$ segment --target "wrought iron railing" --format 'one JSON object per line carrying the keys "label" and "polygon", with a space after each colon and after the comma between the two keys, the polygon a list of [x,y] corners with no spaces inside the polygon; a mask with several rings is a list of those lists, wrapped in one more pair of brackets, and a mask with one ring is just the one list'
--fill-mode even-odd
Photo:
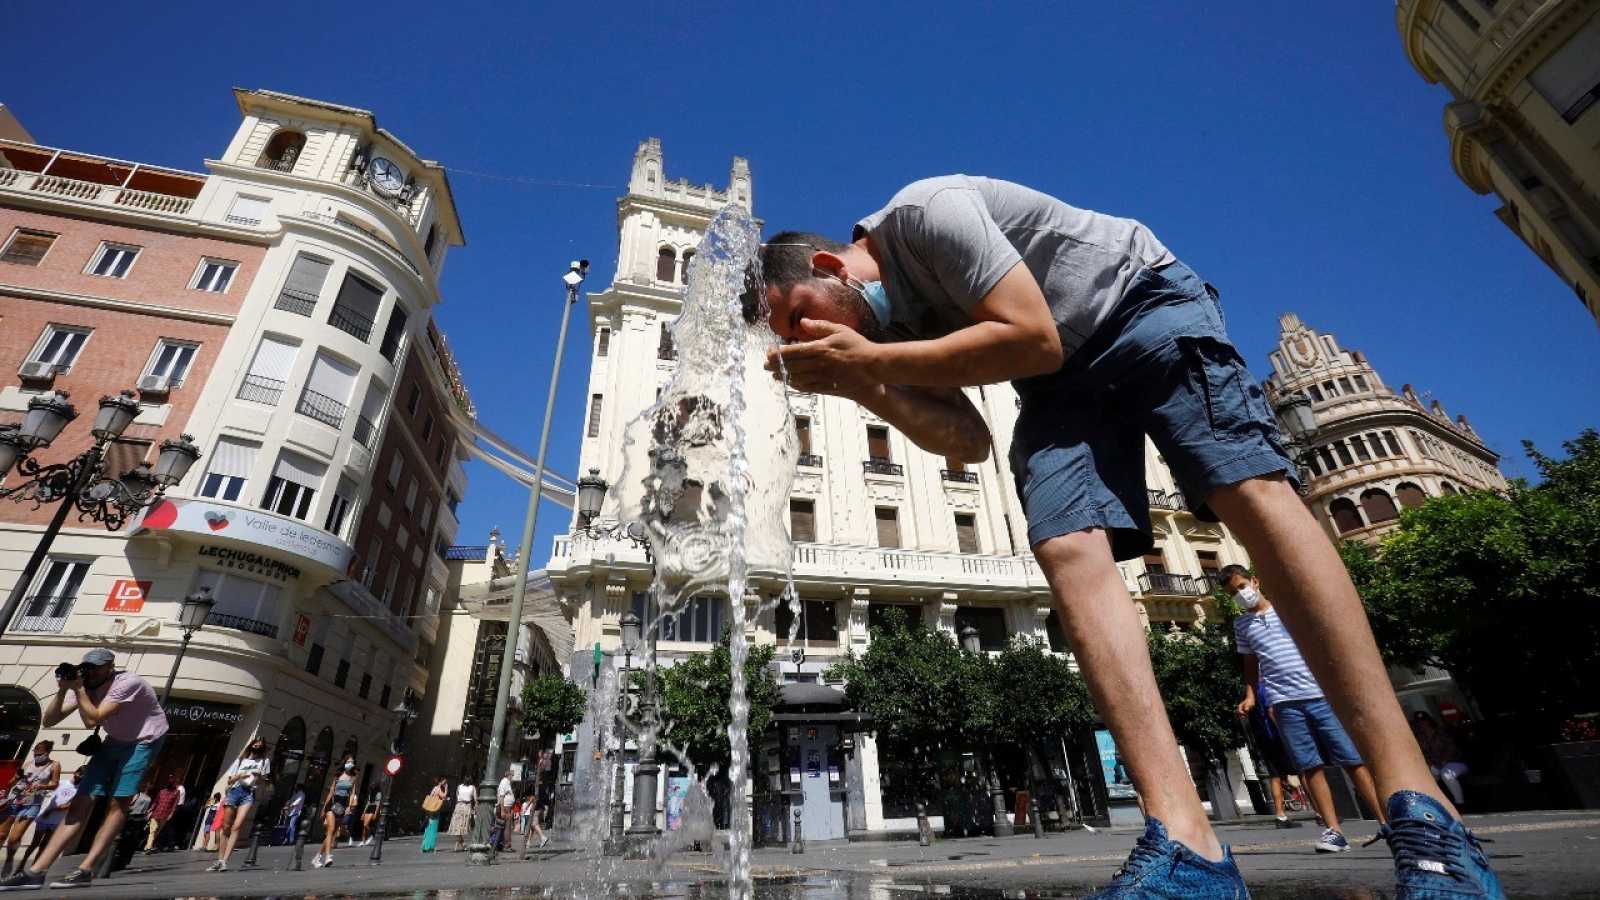
{"label": "wrought iron railing", "polygon": [[19,632],[58,633],[62,630],[76,598],[75,595],[37,595],[27,598],[11,626],[11,630]]}
{"label": "wrought iron railing", "polygon": [[353,436],[356,442],[368,449],[373,449],[373,440],[375,436],[375,425],[366,415],[358,415]]}
{"label": "wrought iron railing", "polygon": [[975,484],[978,483],[978,476],[976,472],[961,470],[942,469],[941,474],[944,481]]}
{"label": "wrought iron railing", "polygon": [[206,617],[206,624],[242,631],[275,639],[278,634],[278,627],[274,624],[252,619],[245,617],[213,612]]}
{"label": "wrought iron railing", "polygon": [[873,457],[863,461],[863,469],[865,473],[900,476],[904,474],[903,466],[884,458]]}
{"label": "wrought iron railing", "polygon": [[330,313],[327,324],[344,331],[364,342],[369,340],[375,323],[373,318],[345,304],[336,303]]}
{"label": "wrought iron railing", "polygon": [[318,298],[315,294],[286,287],[281,290],[275,305],[276,309],[288,311],[307,317],[311,317]]}
{"label": "wrought iron railing", "polygon": [[1170,573],[1147,573],[1139,575],[1139,584],[1142,591],[1149,594],[1184,596],[1198,596],[1200,592],[1195,580],[1189,576]]}
{"label": "wrought iron railing", "polygon": [[821,455],[813,453],[801,453],[797,458],[797,466],[814,467],[821,468],[825,461]]}
{"label": "wrought iron railing", "polygon": [[237,398],[277,406],[286,387],[285,381],[252,374],[246,374],[241,384]]}
{"label": "wrought iron railing", "polygon": [[295,410],[301,414],[335,428],[341,428],[348,409],[345,404],[333,398],[307,388],[303,392]]}

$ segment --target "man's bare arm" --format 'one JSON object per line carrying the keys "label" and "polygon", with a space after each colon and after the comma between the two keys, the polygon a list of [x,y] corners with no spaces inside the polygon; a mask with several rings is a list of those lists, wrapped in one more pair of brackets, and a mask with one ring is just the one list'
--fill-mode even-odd
{"label": "man's bare arm", "polygon": [[46,706],[43,712],[41,721],[45,728],[53,727],[77,709],[75,705],[68,705],[64,702],[71,688],[58,682],[58,689],[55,695]]}
{"label": "man's bare arm", "polygon": [[958,458],[966,463],[979,463],[988,458],[993,440],[986,423],[977,409],[959,388],[937,388],[878,385],[875,389],[852,398],[897,428],[919,447],[932,453]]}

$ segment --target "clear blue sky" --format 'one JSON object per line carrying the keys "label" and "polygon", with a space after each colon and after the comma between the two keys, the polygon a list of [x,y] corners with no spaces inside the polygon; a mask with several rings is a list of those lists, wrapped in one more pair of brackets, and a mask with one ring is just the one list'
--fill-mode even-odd
{"label": "clear blue sky", "polygon": [[[583,255],[595,261],[590,288],[609,284],[616,253],[615,208],[639,139],[661,137],[668,175],[724,185],[732,154],[752,160],[757,214],[770,224],[847,233],[851,223],[913,178],[958,171],[1018,180],[1087,207],[1145,220],[1174,251],[1221,288],[1231,333],[1260,376],[1286,309],[1365,352],[1394,388],[1407,381],[1469,416],[1512,475],[1530,475],[1518,443],[1525,436],[1550,449],[1599,419],[1600,332],[1572,293],[1492,217],[1497,200],[1473,195],[1451,172],[1441,120],[1446,90],[1424,84],[1403,58],[1389,3],[1249,4],[1080,3],[1058,4],[816,3],[740,4],[688,1],[637,5],[590,4],[284,3],[244,8],[163,2],[105,17],[68,3],[12,9],[0,34],[1,96],[43,143],[191,169],[221,153],[237,122],[230,86],[264,87],[366,108],[420,153],[449,165],[469,244],[450,256],[438,318],[457,350],[483,420],[531,448],[542,407],[566,260]],[[477,543],[498,523],[514,541],[526,497],[495,472],[474,463],[459,542]],[[574,476],[588,365],[578,323],[566,365],[552,447],[553,467]],[[541,564],[567,514],[547,505],[533,554]],[[557,187],[471,176],[467,172],[599,186]]]}

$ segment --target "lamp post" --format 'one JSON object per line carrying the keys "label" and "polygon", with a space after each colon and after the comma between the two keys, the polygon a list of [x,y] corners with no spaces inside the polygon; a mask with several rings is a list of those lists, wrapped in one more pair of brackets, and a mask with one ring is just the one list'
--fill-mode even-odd
{"label": "lamp post", "polygon": [[626,780],[626,747],[627,733],[625,709],[628,692],[628,676],[631,671],[631,654],[638,641],[641,623],[639,617],[630,610],[620,617],[619,624],[621,630],[624,661],[617,674],[617,694],[614,713],[616,742],[613,758],[614,763],[609,834],[602,851],[606,856],[619,856],[625,853],[626,831],[624,795]]}
{"label": "lamp post", "polygon": [[[995,837],[1008,837],[1014,835],[1014,826],[1007,813],[1005,806],[1005,794],[991,751],[986,747],[983,754],[986,765],[993,812],[993,829]],[[982,653],[980,631],[970,623],[959,630],[960,643],[964,651],[976,656]]]}
{"label": "lamp post", "polygon": [[171,669],[162,694],[161,701],[163,708],[167,706],[179,668],[192,638],[193,634],[201,630],[216,602],[212,595],[212,587],[203,586],[183,599],[179,613],[179,624],[183,632],[181,644]]}
{"label": "lamp post", "polygon": [[48,447],[78,414],[65,392],[57,391],[37,396],[30,400],[23,422],[13,426],[0,426],[0,480],[12,469],[29,479],[13,487],[0,488],[0,498],[33,505],[34,510],[54,502],[58,507],[13,586],[0,613],[0,631],[9,628],[70,510],[77,509],[79,521],[99,521],[110,531],[119,531],[129,518],[158,501],[167,489],[180,482],[201,454],[189,435],[162,442],[155,469],[143,464],[113,477],[104,473],[105,449],[130,427],[141,409],[132,390],[102,398],[91,432],[96,442],[66,463],[42,465],[33,454]]}
{"label": "lamp post", "polygon": [[650,545],[643,525],[638,522],[623,523],[619,521],[601,523],[598,520],[609,485],[596,468],[590,468],[587,474],[578,480],[577,489],[579,524],[573,529],[573,533],[594,540],[624,540],[644,549],[648,561],[652,559]]}
{"label": "lamp post", "polygon": [[1275,405],[1275,413],[1285,432],[1286,448],[1296,465],[1301,495],[1310,494],[1310,480],[1312,476],[1310,465],[1311,454],[1315,451],[1310,446],[1318,430],[1310,398],[1299,392],[1291,392],[1280,395]]}
{"label": "lamp post", "polygon": [[[369,864],[374,866],[382,864],[382,850],[386,835],[390,812],[392,808],[391,796],[394,782],[394,772],[390,770],[390,765],[385,765],[385,781],[383,791],[380,795],[376,834],[373,847],[369,857]],[[417,713],[413,705],[410,689],[407,688],[401,700],[392,711],[398,718],[397,734],[391,745],[391,751],[395,759],[402,759],[406,749],[405,732],[408,723],[416,717]]]}
{"label": "lamp post", "polygon": [[488,741],[485,767],[478,794],[478,813],[468,864],[485,865],[494,862],[495,850],[489,843],[490,818],[495,812],[497,780],[512,674],[516,664],[516,651],[522,625],[522,616],[535,528],[543,490],[546,455],[567,331],[572,309],[589,267],[588,260],[574,260],[563,278],[565,297],[529,499],[519,546],[518,565],[510,604],[507,636],[503,650],[496,695],[494,714]]}

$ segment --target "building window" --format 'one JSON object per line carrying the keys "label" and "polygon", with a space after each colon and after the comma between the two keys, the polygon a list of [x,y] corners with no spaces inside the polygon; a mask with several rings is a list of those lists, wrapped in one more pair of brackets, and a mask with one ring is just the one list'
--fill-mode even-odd
{"label": "building window", "polygon": [[206,497],[237,501],[243,492],[259,449],[258,445],[245,443],[229,437],[222,437],[218,441],[209,461],[209,469],[202,483],[200,495]]}
{"label": "building window", "polygon": [[415,415],[418,410],[420,402],[420,386],[415,383],[411,384],[407,396],[406,405],[407,415]]}
{"label": "building window", "polygon": [[[678,614],[668,613],[660,620],[660,640],[703,643],[711,643],[720,639],[724,620],[724,603],[721,597],[696,597],[685,604]],[[649,619],[641,617],[643,622],[648,623]]]}
{"label": "building window", "polygon": [[305,667],[306,672],[315,676],[320,674],[320,670],[325,651],[324,645],[317,643],[313,643],[309,650]]}
{"label": "building window", "polygon": [[236,262],[206,258],[201,261],[191,281],[190,288],[207,292],[225,293],[238,266]]}
{"label": "building window", "polygon": [[1221,566],[1218,552],[1214,550],[1197,550],[1196,553],[1202,573],[1203,589],[1206,593],[1211,593],[1221,587],[1219,576]]}
{"label": "building window", "polygon": [[391,491],[397,490],[399,485],[403,470],[403,460],[398,451],[394,451],[391,462],[387,475],[386,484]]}
{"label": "building window", "polygon": [[362,674],[357,693],[359,698],[366,699],[369,695],[372,683],[372,677],[370,672]]}
{"label": "building window", "polygon": [[1323,467],[1326,471],[1330,473],[1337,470],[1338,466],[1335,461],[1333,456],[1328,447],[1317,447],[1317,456],[1322,461]]}
{"label": "building window", "polygon": [[224,220],[230,224],[252,227],[261,225],[270,206],[270,199],[266,198],[244,195],[238,195],[234,199]]}
{"label": "building window", "polygon": [[291,172],[307,138],[302,133],[289,129],[279,129],[273,133],[257,163],[257,167],[286,172]]}
{"label": "building window", "polygon": [[691,262],[696,253],[691,249],[684,252],[682,260],[681,271],[681,282],[687,286]]}
{"label": "building window", "polygon": [[69,372],[91,332],[88,328],[51,324],[46,327],[32,354],[22,368],[22,377],[51,377]]}
{"label": "building window", "polygon": [[1600,97],[1600,20],[1591,17],[1585,26],[1541,63],[1528,78],[1535,89],[1568,124],[1574,124]]}
{"label": "building window", "polygon": [[658,256],[656,268],[656,281],[671,282],[675,281],[676,267],[676,253],[671,247],[662,247],[658,252]]}
{"label": "building window", "polygon": [[153,445],[151,441],[127,439],[116,439],[107,446],[104,452],[104,470],[107,475],[119,479],[145,462]]}
{"label": "building window", "polygon": [[275,303],[275,308],[308,317],[312,315],[331,266],[328,261],[301,254],[295,258],[280,294]]}
{"label": "building window", "polygon": [[598,437],[600,430],[600,419],[603,403],[603,394],[592,394],[591,400],[588,425],[586,435],[590,438]]}
{"label": "building window", "polygon": [[413,477],[409,483],[404,502],[407,512],[414,512],[419,491],[420,483],[418,478]]}
{"label": "building window", "polygon": [[1309,396],[1315,402],[1322,402],[1324,398],[1322,393],[1316,384],[1311,384],[1306,389]]}
{"label": "building window", "polygon": [[1400,506],[1404,508],[1416,508],[1422,506],[1426,499],[1426,495],[1420,487],[1415,484],[1407,482],[1399,484],[1396,488],[1395,494]]}
{"label": "building window", "polygon": [[1360,513],[1356,507],[1355,503],[1347,498],[1337,498],[1329,504],[1328,510],[1337,530],[1341,533],[1345,533],[1359,529],[1365,526]]}
{"label": "building window", "polygon": [[1058,653],[1068,653],[1070,649],[1065,639],[1059,615],[1055,609],[1051,609],[1046,618],[1045,623],[1046,636],[1050,651]]}
{"label": "building window", "polygon": [[958,552],[966,554],[975,554],[980,552],[975,515],[970,513],[955,513],[954,517],[956,534],[958,543]]}
{"label": "building window", "polygon": [[810,499],[791,498],[790,503],[790,513],[791,535],[792,540],[796,542],[816,542],[815,528],[814,501]]}
{"label": "building window", "polygon": [[244,577],[236,573],[201,570],[196,580],[196,589],[209,586],[216,603],[206,620],[207,625],[229,628],[276,639],[282,610],[280,586]]}
{"label": "building window", "polygon": [[280,456],[261,503],[261,508],[305,521],[309,513],[316,489],[326,471],[324,466],[300,455],[285,451]]}
{"label": "building window", "polygon": [[341,478],[331,501],[324,525],[325,530],[337,536],[342,535],[345,522],[353,505],[356,492],[355,486],[345,479]]}
{"label": "building window", "polygon": [[812,423],[810,418],[806,416],[796,416],[794,420],[798,442],[798,451],[801,456],[809,456],[812,452],[812,438],[811,429]]}
{"label": "building window", "polygon": [[383,294],[382,289],[351,273],[347,273],[328,319],[328,324],[343,331],[364,342],[370,339]]}
{"label": "building window", "polygon": [[1380,489],[1371,489],[1361,494],[1361,506],[1368,522],[1375,524],[1381,522],[1392,520],[1399,516],[1393,500],[1388,493]]}
{"label": "building window", "polygon": [[431,261],[433,258],[434,248],[437,242],[439,231],[437,223],[429,226],[425,240],[424,251],[425,256]]}
{"label": "building window", "polygon": [[[868,603],[868,630],[888,630],[893,619],[899,619],[901,627],[910,628],[916,627],[922,622],[922,606],[906,604]],[[786,638],[786,632],[779,631],[778,635],[780,639]],[[898,613],[891,617],[891,612]]]}
{"label": "building window", "polygon": [[1353,449],[1357,458],[1362,461],[1369,461],[1372,459],[1371,455],[1368,451],[1366,443],[1364,439],[1361,435],[1356,435],[1351,438],[1349,442]]}
{"label": "building window", "polygon": [[181,386],[199,345],[162,338],[157,344],[145,371],[138,384],[141,393],[163,393]]}
{"label": "building window", "polygon": [[1386,430],[1382,432],[1382,437],[1390,452],[1393,456],[1400,457],[1405,455],[1395,436],[1394,432]]}
{"label": "building window", "polygon": [[279,402],[287,384],[287,379],[294,363],[298,350],[298,345],[287,340],[266,335],[262,339],[248,372],[244,377],[237,398],[274,406]]}
{"label": "building window", "polygon": [[41,263],[57,236],[47,232],[18,228],[13,233],[3,250],[0,250],[0,261],[24,266],[35,267]]}
{"label": "building window", "polygon": [[598,330],[598,334],[596,346],[596,356],[604,358],[608,356],[611,331],[610,327],[603,327]]}
{"label": "building window", "polygon": [[1366,392],[1368,389],[1368,385],[1364,377],[1358,373],[1351,376],[1356,389],[1361,392]]}
{"label": "building window", "polygon": [[346,686],[348,679],[350,668],[350,661],[347,659],[341,659],[338,664],[334,678],[334,682],[335,687],[342,688]]}
{"label": "building window", "polygon": [[87,273],[98,276],[116,278],[125,278],[141,249],[137,246],[106,242],[102,242],[99,249],[87,269]]}
{"label": "building window", "polygon": [[51,558],[44,567],[44,573],[21,606],[11,628],[16,631],[57,633],[61,631],[70,613],[90,565],[90,561]]}
{"label": "building window", "polygon": [[1376,433],[1371,433],[1365,437],[1371,447],[1375,458],[1383,458],[1388,455],[1386,449],[1381,442],[1380,435]]}
{"label": "building window", "polygon": [[674,360],[676,355],[670,323],[664,322],[660,324],[658,343],[658,360]]}
{"label": "building window", "polygon": [[836,642],[838,637],[837,607],[835,601],[807,599],[801,601],[801,617],[797,628],[793,610],[787,600],[780,600],[775,610],[774,628],[779,640],[786,641],[792,633],[796,639],[809,642]]}
{"label": "building window", "polygon": [[1347,466],[1354,465],[1355,462],[1344,440],[1333,442],[1332,447],[1336,453],[1342,465]]}
{"label": "building window", "polygon": [[430,413],[426,416],[422,432],[422,440],[425,445],[431,439],[435,426],[435,417]]}
{"label": "building window", "polygon": [[870,425],[866,427],[869,460],[873,462],[892,462],[888,432],[887,428],[883,426]]}
{"label": "building window", "polygon": [[381,416],[384,398],[388,395],[388,388],[380,381],[374,378],[369,384],[368,390],[365,395],[361,412],[358,416],[353,435],[355,441],[369,450],[375,449],[376,429],[376,420]]}
{"label": "building window", "polygon": [[954,618],[954,622],[958,639],[961,633],[969,626],[975,627],[979,634],[980,648],[984,651],[1000,651],[1006,648],[1009,636],[1005,621],[1005,614],[1003,609],[995,607],[958,606]]}
{"label": "building window", "polygon": [[897,509],[891,507],[875,507],[875,518],[878,546],[885,548],[899,548],[901,543]]}
{"label": "building window", "polygon": [[380,354],[391,363],[395,362],[404,340],[407,314],[397,302],[390,315],[380,347]]}
{"label": "building window", "polygon": [[296,412],[335,429],[341,429],[346,416],[357,373],[357,367],[320,352],[315,358],[300,399],[296,407]]}

